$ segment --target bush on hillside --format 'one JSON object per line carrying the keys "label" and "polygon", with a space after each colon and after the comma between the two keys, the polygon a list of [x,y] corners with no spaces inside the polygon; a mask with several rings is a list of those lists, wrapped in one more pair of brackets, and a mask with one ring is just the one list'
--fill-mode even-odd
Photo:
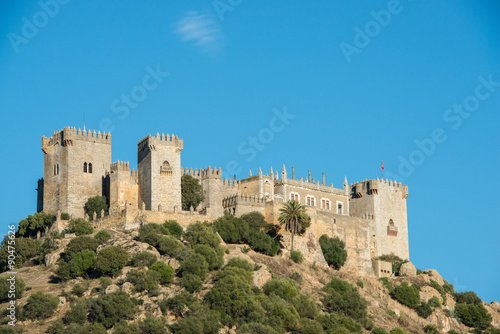
{"label": "bush on hillside", "polygon": [[249,262],[246,260],[239,257],[234,257],[229,259],[227,265],[226,263],[226,267],[235,267],[243,269],[251,272],[254,270],[254,266]]}
{"label": "bush on hillside", "polygon": [[15,262],[14,265],[15,268],[20,268],[25,261],[30,259],[36,257],[40,256],[42,251],[40,241],[34,239],[21,237],[17,237],[15,240],[15,248],[16,252],[14,257],[9,250],[9,241],[12,241],[7,234],[1,243],[0,248],[0,271],[2,272],[10,270],[9,257],[10,254],[10,261],[13,257]]}
{"label": "bush on hillside", "polygon": [[199,244],[200,245],[195,245],[194,248],[195,253],[202,255],[205,259],[208,264],[208,269],[211,270],[215,270],[221,268],[224,263],[223,254],[219,254],[211,247],[207,245],[203,245]]}
{"label": "bush on hillside", "polygon": [[77,253],[72,254],[71,258],[68,262],[60,261],[59,267],[56,272],[56,273],[62,280],[66,280],[80,276],[87,277],[91,274],[94,269],[96,262],[96,256],[94,252],[87,249],[85,249]]}
{"label": "bush on hillside", "polygon": [[18,237],[36,237],[39,232],[44,233],[45,229],[50,227],[55,220],[55,216],[42,211],[34,214],[35,215],[30,215],[26,218],[21,220],[18,225],[18,229],[16,235]]}
{"label": "bush on hillside", "polygon": [[137,310],[135,305],[129,296],[123,291],[113,293],[101,295],[96,298],[89,299],[88,304],[88,321],[94,323],[96,322],[101,324],[108,329],[120,320],[132,320]]}
{"label": "bush on hillside", "polygon": [[112,237],[110,233],[106,230],[101,230],[95,234],[94,239],[99,243],[97,244],[101,245],[107,242]]}
{"label": "bush on hillside", "polygon": [[137,253],[133,255],[130,261],[130,265],[132,266],[139,267],[151,267],[151,265],[157,261],[157,259],[156,255],[148,251],[143,251]]}
{"label": "bush on hillside", "polygon": [[288,279],[278,278],[274,278],[264,283],[263,290],[266,295],[274,294],[288,301],[292,301],[299,293],[295,281]]}
{"label": "bush on hillside", "polygon": [[159,279],[160,283],[165,285],[171,282],[173,278],[174,274],[174,270],[171,266],[166,264],[165,262],[159,261],[151,265],[150,269],[153,271],[157,272],[159,275]]}
{"label": "bush on hillside", "polygon": [[44,319],[49,317],[53,315],[57,308],[60,302],[59,298],[51,294],[46,294],[40,291],[38,291],[30,295],[27,302],[24,306],[23,314],[27,319],[34,320]]}
{"label": "bush on hillside", "polygon": [[351,284],[338,278],[333,278],[328,284],[324,286],[322,290],[326,292],[326,296],[321,299],[324,307],[330,312],[335,312],[339,314],[351,317],[355,319],[361,319],[367,317],[367,301],[359,295],[358,290]]}
{"label": "bush on hillside", "polygon": [[15,275],[14,280],[10,280],[9,276],[0,277],[0,303],[2,303],[14,299],[19,300],[22,296],[26,285],[24,280],[20,277],[16,276]]}
{"label": "bush on hillside", "polygon": [[304,259],[302,254],[301,252],[297,250],[292,250],[290,254],[291,259],[296,263],[302,263]]}
{"label": "bush on hillside", "polygon": [[169,232],[169,234],[175,236],[176,238],[180,238],[182,235],[184,231],[181,225],[176,222],[178,221],[174,220],[166,220],[164,224],[163,225]]}
{"label": "bush on hillside", "polygon": [[123,267],[127,264],[128,260],[128,254],[125,250],[120,247],[116,246],[112,246],[104,248],[100,251],[97,257],[96,264],[96,268],[102,275],[109,276],[114,276],[118,275]]}
{"label": "bush on hillside", "polygon": [[347,259],[347,252],[345,249],[345,243],[339,239],[335,237],[336,238],[330,238],[325,234],[320,237],[319,241],[322,252],[327,263],[332,266],[336,269],[340,269],[344,264]]}
{"label": "bush on hillside", "polygon": [[77,236],[88,235],[93,233],[93,228],[89,222],[82,218],[78,218],[76,219],[71,219],[68,224],[70,234],[71,233],[73,233],[77,235]]}
{"label": "bush on hillside", "polygon": [[335,313],[324,313],[317,316],[316,320],[322,325],[324,330],[328,333],[354,333],[361,334],[363,333],[361,325],[351,318],[347,316],[341,316]]}
{"label": "bush on hillside", "polygon": [[416,309],[419,316],[423,318],[427,318],[433,313],[433,309],[432,308],[428,303],[424,302],[422,302]]}
{"label": "bush on hillside", "polygon": [[168,311],[171,311],[175,316],[179,316],[188,308],[195,302],[198,300],[197,298],[190,293],[186,292],[187,291],[182,291],[181,293],[173,297],[166,299],[162,300],[159,305],[161,309],[163,314],[166,315]]}
{"label": "bush on hillside", "polygon": [[395,287],[391,295],[395,299],[401,303],[409,307],[414,308],[419,304],[420,300],[420,295],[418,290],[415,286],[411,286],[406,282],[402,282],[399,286]]}
{"label": "bush on hillside", "polygon": [[145,290],[149,292],[149,294],[155,294],[158,292],[159,288],[160,275],[158,272],[151,270],[139,270],[135,269],[127,272],[126,280],[131,283],[134,284],[134,288],[136,292],[141,292]]}
{"label": "bush on hillside", "polygon": [[87,236],[81,236],[73,239],[69,242],[67,246],[63,258],[68,263],[73,255],[84,250],[89,250],[95,253],[98,247],[98,242],[94,238]]}

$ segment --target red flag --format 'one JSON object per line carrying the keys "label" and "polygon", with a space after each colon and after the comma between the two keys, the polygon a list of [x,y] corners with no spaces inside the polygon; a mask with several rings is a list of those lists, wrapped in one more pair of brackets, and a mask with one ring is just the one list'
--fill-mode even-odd
{"label": "red flag", "polygon": [[384,165],[382,161],[381,165],[381,169],[384,170]]}

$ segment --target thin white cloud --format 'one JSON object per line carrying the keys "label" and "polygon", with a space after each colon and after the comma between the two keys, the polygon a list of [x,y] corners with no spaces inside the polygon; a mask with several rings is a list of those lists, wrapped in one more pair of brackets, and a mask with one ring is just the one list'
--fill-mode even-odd
{"label": "thin white cloud", "polygon": [[202,13],[195,11],[191,11],[186,14],[186,16],[176,23],[176,28],[175,32],[179,34],[184,42],[192,42],[206,52],[215,51],[220,48],[220,41],[222,37],[221,29],[219,24],[212,15]]}

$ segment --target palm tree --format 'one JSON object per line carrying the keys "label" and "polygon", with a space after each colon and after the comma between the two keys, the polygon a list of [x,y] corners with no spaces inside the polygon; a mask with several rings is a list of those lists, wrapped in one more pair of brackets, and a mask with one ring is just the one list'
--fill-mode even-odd
{"label": "palm tree", "polygon": [[293,243],[294,235],[302,231],[303,223],[305,227],[309,226],[310,218],[306,213],[305,207],[298,202],[299,201],[291,200],[283,204],[285,205],[280,210],[280,215],[278,219],[281,225],[285,224],[285,231],[290,231],[291,235],[291,251],[293,251]]}

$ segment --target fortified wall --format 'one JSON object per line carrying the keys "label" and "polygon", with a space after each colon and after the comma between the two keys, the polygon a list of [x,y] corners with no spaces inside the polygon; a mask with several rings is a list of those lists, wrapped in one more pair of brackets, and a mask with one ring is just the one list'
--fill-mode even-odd
{"label": "fortified wall", "polygon": [[[322,259],[321,251],[318,254],[318,239],[323,234],[339,238],[345,242],[348,255],[348,260],[345,266],[348,270],[373,274],[372,257],[393,253],[404,259],[409,259],[406,201],[409,187],[392,181],[376,179],[348,184],[346,176],[341,188],[335,188],[332,183],[327,187],[324,172],[320,180],[311,177],[310,169],[306,178],[296,178],[294,166],[289,175],[284,164],[280,173],[272,169],[267,173],[263,173],[261,168],[254,176],[250,170],[249,177],[240,180],[222,178],[222,168],[183,168],[181,162],[183,140],[174,135],[165,134],[148,135],[139,141],[137,147],[137,169],[131,168],[129,162],[111,160],[111,134],[66,127],[47,138],[42,136],[42,150],[44,154],[44,177],[38,181],[37,211],[54,213],[67,212],[73,217],[84,217],[84,206],[89,197],[105,196],[109,206],[109,215],[94,222],[102,227],[116,226],[127,229],[132,229],[149,222],[161,223],[168,219],[176,220],[182,225],[186,226],[197,221],[211,221],[223,215],[225,210],[236,217],[254,211],[262,212],[268,222],[278,223],[279,210],[285,201],[295,200],[304,205],[311,219],[311,225],[303,237],[296,238],[298,247],[310,258]],[[198,180],[203,188],[205,200],[196,207],[183,212],[181,201],[181,175],[188,175]],[[289,238],[285,232],[285,248]]]}

